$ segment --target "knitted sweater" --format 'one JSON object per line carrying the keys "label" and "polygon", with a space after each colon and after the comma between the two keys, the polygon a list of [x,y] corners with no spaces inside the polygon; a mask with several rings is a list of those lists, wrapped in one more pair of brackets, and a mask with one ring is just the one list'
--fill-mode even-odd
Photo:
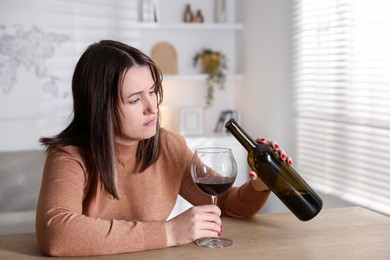
{"label": "knitted sweater", "polygon": [[[190,163],[193,153],[187,146],[183,137],[177,134],[161,129],[162,149],[157,162],[141,173],[134,172],[136,145],[127,146],[116,143],[118,173],[116,177],[116,184],[119,199],[115,199],[103,189],[99,178],[91,179],[87,172],[86,165],[82,150],[75,146],[58,146],[48,150],[37,209],[36,222],[36,232],[38,244],[43,252],[49,255],[68,256],[103,255],[139,251],[151,249],[163,248],[167,246],[166,234],[164,223],[174,207],[178,194],[194,205],[210,204],[210,197],[200,192],[193,182],[190,173]],[[260,192],[253,189],[249,182],[239,188],[233,187],[218,198],[218,205],[221,209],[223,216],[244,218],[256,214],[264,204],[270,192]]]}

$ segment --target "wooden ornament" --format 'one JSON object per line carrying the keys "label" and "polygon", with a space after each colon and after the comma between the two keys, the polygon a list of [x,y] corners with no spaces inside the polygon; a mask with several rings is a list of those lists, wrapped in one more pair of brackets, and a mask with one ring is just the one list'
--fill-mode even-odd
{"label": "wooden ornament", "polygon": [[153,47],[151,53],[151,57],[158,67],[159,67],[163,74],[178,74],[178,65],[177,54],[176,50],[173,45],[167,42],[157,42]]}

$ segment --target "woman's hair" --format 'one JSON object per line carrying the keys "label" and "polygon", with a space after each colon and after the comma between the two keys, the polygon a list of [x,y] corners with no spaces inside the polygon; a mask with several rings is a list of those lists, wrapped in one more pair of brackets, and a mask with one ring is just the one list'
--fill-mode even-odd
{"label": "woman's hair", "polygon": [[[58,136],[41,138],[40,142],[48,148],[55,145],[73,145],[82,148],[87,164],[91,180],[99,174],[105,190],[115,198],[119,198],[115,184],[115,174],[117,170],[115,146],[115,134],[121,134],[121,113],[120,105],[122,101],[122,91],[124,76],[128,69],[134,66],[146,66],[150,69],[155,85],[158,107],[162,101],[163,94],[162,89],[162,75],[160,70],[150,58],[139,50],[119,42],[108,40],[104,40],[89,46],[79,59],[74,72],[72,82],[73,104],[73,120]],[[139,141],[136,154],[136,165],[139,172],[143,171],[157,160],[160,150],[159,125],[158,121],[156,135],[148,139]]]}

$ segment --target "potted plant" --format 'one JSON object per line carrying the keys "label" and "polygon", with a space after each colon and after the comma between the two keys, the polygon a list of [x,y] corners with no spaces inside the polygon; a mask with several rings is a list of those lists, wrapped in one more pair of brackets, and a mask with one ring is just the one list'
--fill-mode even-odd
{"label": "potted plant", "polygon": [[225,71],[227,68],[227,58],[223,53],[209,49],[204,48],[195,54],[193,58],[193,64],[194,68],[199,62],[201,64],[202,72],[208,75],[207,79],[207,83],[208,89],[207,87],[206,105],[211,105],[213,100],[214,94],[214,87],[218,87],[223,90],[226,80],[226,76]]}

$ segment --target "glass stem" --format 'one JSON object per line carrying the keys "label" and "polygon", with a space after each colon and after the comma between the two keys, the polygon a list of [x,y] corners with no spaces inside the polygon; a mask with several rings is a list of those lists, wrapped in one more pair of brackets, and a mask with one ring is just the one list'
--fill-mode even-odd
{"label": "glass stem", "polygon": [[211,201],[212,205],[217,205],[217,196],[211,195]]}

